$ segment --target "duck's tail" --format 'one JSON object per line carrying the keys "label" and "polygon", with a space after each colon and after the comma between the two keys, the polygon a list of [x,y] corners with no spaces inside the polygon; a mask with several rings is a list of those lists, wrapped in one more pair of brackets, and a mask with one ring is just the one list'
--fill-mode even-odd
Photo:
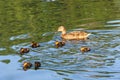
{"label": "duck's tail", "polygon": [[88,32],[87,37],[91,35],[91,33],[89,33]]}

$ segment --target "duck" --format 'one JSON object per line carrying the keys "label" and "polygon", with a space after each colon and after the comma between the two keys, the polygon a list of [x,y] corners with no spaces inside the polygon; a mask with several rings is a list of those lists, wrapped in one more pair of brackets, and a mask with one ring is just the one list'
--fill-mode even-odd
{"label": "duck", "polygon": [[40,66],[41,68],[41,63],[36,61],[35,63],[34,61],[35,70],[39,69]]}
{"label": "duck", "polygon": [[20,54],[28,53],[30,50],[27,48],[21,48],[20,50]]}
{"label": "duck", "polygon": [[65,45],[65,42],[63,41],[56,41],[55,44],[56,48],[57,48],[61,47]]}
{"label": "duck", "polygon": [[91,34],[84,31],[75,31],[68,33],[67,34],[66,30],[64,26],[60,26],[58,29],[58,32],[62,32],[61,37],[62,39],[67,40],[85,40],[89,38],[87,37]]}
{"label": "duck", "polygon": [[28,62],[24,62],[23,65],[23,70],[25,70],[26,72],[26,70],[31,68],[32,67],[32,63]]}
{"label": "duck", "polygon": [[32,48],[36,48],[41,46],[36,42],[32,41],[31,46]]}
{"label": "duck", "polygon": [[80,48],[80,50],[82,53],[82,54],[86,52],[89,52],[91,49],[89,47],[83,46]]}

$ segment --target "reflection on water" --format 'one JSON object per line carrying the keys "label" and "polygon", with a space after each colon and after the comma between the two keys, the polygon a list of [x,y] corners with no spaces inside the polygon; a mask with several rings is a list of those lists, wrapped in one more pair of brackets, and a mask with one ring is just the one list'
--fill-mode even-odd
{"label": "reflection on water", "polygon": [[10,37],[10,40],[22,39],[26,39],[31,37],[27,34],[23,34],[25,35],[14,36]]}
{"label": "reflection on water", "polygon": [[[31,80],[29,79],[39,80],[94,80],[100,79],[107,80],[119,80],[120,68],[120,40],[120,36],[119,38],[120,32],[119,28],[120,26],[120,13],[119,15],[120,5],[119,7],[120,1],[118,0],[83,0],[85,1],[77,0],[70,0],[69,2],[66,0],[28,0],[24,1],[20,0],[14,1],[8,1],[4,0],[0,1],[1,5],[0,6],[0,72],[2,73],[0,76],[0,80]],[[66,27],[68,31],[73,30],[82,30],[86,29],[86,31],[92,33],[92,34],[87,41],[67,41],[66,45],[60,48],[55,48],[54,44],[56,40],[61,40],[60,33],[56,33],[57,29],[61,25]],[[41,65],[40,69],[34,71],[34,67],[26,71],[22,70],[22,65],[24,61],[30,61],[32,64],[35,61],[40,61]],[[91,48],[91,51],[84,54],[80,53],[80,46],[87,46]],[[30,52],[20,56],[19,51],[21,47],[25,48],[29,48]],[[35,48],[31,48],[30,45],[32,41],[39,42],[41,47]]]}
{"label": "reflection on water", "polygon": [[0,51],[7,50],[4,48],[0,48]]}
{"label": "reflection on water", "polygon": [[108,21],[106,27],[120,27],[120,20],[111,20],[113,21]]}

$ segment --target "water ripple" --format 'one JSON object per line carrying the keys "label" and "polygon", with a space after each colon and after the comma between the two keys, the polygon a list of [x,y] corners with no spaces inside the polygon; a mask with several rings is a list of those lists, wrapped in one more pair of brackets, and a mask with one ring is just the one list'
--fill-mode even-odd
{"label": "water ripple", "polygon": [[[24,43],[13,45],[11,48],[16,51],[17,51],[21,48],[19,47],[26,47],[30,49],[30,52],[22,56],[21,56],[18,54],[16,54],[16,55],[18,59],[13,61],[11,58],[4,58],[1,60],[9,59],[10,61],[9,66],[12,66],[14,61],[17,65],[17,67],[14,67],[16,68],[11,70],[17,71],[15,69],[22,71],[22,63],[25,61],[29,61],[33,63],[35,61],[40,61],[42,65],[42,67],[37,71],[46,70],[48,70],[54,72],[53,74],[61,76],[61,77],[57,79],[66,79],[71,80],[75,78],[76,76],[76,80],[82,79],[86,79],[85,80],[89,78],[90,80],[95,79],[103,78],[104,79],[110,78],[110,79],[119,77],[115,75],[120,73],[118,69],[120,68],[119,65],[120,67],[119,61],[120,63],[120,53],[119,55],[120,50],[119,41],[120,43],[119,33],[120,31],[118,30],[107,30],[109,31],[101,30],[88,30],[95,35],[90,35],[90,39],[85,42],[77,41],[68,41],[64,47],[58,48],[55,47],[54,43],[56,40],[55,36],[59,37],[57,33],[53,38],[54,39],[47,42],[43,42],[39,44],[41,44],[41,47],[35,48],[31,48],[29,44],[28,43]],[[83,55],[80,51],[80,47],[84,45],[85,46],[89,46],[91,49],[91,51],[84,54]],[[14,59],[14,56],[12,56],[12,59]],[[30,71],[34,70],[33,69],[29,70]],[[1,70],[2,72],[4,71],[2,70]],[[38,71],[37,73],[35,74],[39,73]],[[1,62],[0,64],[2,64]],[[30,72],[29,74],[31,74]],[[18,62],[20,63],[17,63]],[[4,74],[5,76],[5,73]]]}

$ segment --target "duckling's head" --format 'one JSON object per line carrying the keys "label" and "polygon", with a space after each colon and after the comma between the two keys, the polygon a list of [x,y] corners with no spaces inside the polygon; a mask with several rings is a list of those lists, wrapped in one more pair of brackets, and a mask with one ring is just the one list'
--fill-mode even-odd
{"label": "duckling's head", "polygon": [[55,43],[56,48],[60,47],[59,46],[59,42],[57,40]]}
{"label": "duckling's head", "polygon": [[29,51],[29,49],[27,48],[21,48],[20,50],[20,54],[28,53]]}
{"label": "duckling's head", "polygon": [[24,52],[24,48],[22,48],[21,47],[20,52]]}
{"label": "duckling's head", "polygon": [[58,45],[60,43],[57,41],[56,40],[55,45]]}
{"label": "duckling's head", "polygon": [[91,50],[89,47],[81,47],[80,50],[82,53],[87,52]]}
{"label": "duckling's head", "polygon": [[39,62],[35,62],[35,70],[39,68],[40,66],[41,68],[41,63]]}
{"label": "duckling's head", "polygon": [[62,41],[56,41],[55,44],[56,48],[61,47],[65,45],[65,42],[64,41],[60,42]]}
{"label": "duckling's head", "polygon": [[32,65],[30,62],[24,62],[23,64],[23,68],[25,71],[33,66]]}
{"label": "duckling's head", "polygon": [[65,45],[65,41],[62,41],[62,45],[64,46]]}
{"label": "duckling's head", "polygon": [[34,48],[40,47],[40,45],[36,42],[32,41],[31,43],[31,47]]}

